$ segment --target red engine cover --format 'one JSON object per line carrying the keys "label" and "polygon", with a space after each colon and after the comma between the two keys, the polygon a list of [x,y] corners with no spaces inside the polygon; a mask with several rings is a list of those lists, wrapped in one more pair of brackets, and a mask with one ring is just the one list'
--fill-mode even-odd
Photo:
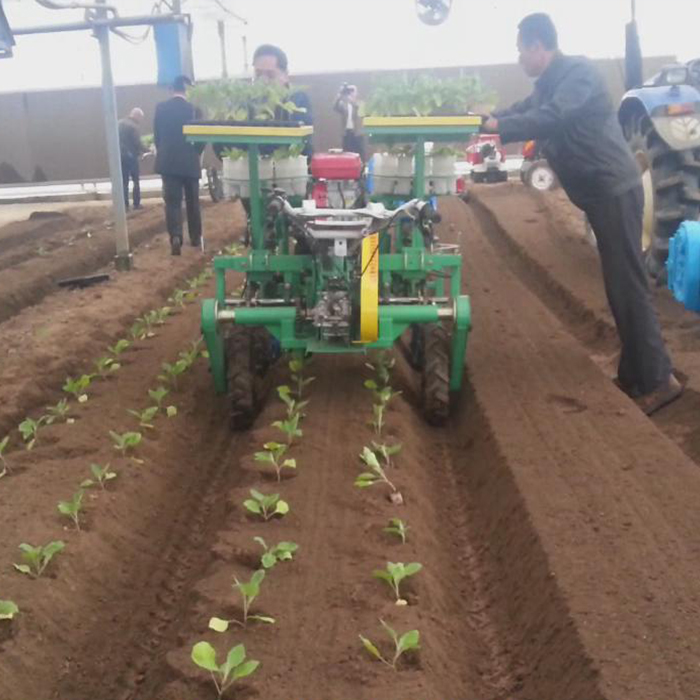
{"label": "red engine cover", "polygon": [[362,162],[358,153],[338,152],[317,153],[312,156],[311,165],[311,171],[312,177],[316,179],[339,180],[356,180],[360,179],[362,171]]}

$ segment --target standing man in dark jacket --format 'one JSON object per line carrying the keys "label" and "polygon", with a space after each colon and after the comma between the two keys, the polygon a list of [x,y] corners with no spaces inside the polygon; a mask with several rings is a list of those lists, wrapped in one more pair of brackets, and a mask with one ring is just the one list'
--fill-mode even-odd
{"label": "standing man in dark jacket", "polygon": [[360,108],[358,97],[358,91],[356,86],[345,83],[341,87],[334,104],[334,110],[340,114],[341,118],[341,127],[343,135],[342,144],[344,152],[358,153],[364,163],[364,159],[364,146],[360,130],[361,123]]}
{"label": "standing man in dark jacket", "polygon": [[154,143],[156,150],[155,170],[162,177],[166,216],[166,225],[170,238],[172,255],[180,255],[183,237],[182,200],[184,191],[189,236],[192,245],[198,247],[202,246],[202,228],[199,197],[199,181],[201,174],[200,158],[204,145],[194,145],[187,142],[183,133],[183,126],[191,121],[201,118],[201,112],[185,99],[187,86],[192,84],[188,77],[182,76],[174,80],[173,89],[174,95],[170,100],[157,104],[154,122]]}
{"label": "standing man in dark jacket", "polygon": [[143,111],[139,108],[133,108],[128,117],[119,120],[119,136],[124,195],[127,211],[129,207],[129,180],[133,180],[133,201],[134,209],[141,209],[140,178],[140,171],[139,164],[141,156],[146,150],[143,145],[140,132],[140,126],[144,117]]}
{"label": "standing man in dark jacket", "polygon": [[640,171],[623,135],[612,100],[599,73],[588,59],[565,56],[559,52],[556,28],[548,15],[534,14],[525,18],[519,25],[518,47],[521,65],[529,77],[537,78],[533,94],[524,101],[494,115],[485,122],[485,130],[499,133],[503,143],[536,140],[543,145],[543,153],[556,173],[572,202],[586,213],[596,236],[607,295],[622,345],[616,383],[636,401],[648,416],[679,397],[683,389],[672,373],[671,361],[666,351],[653,306],[641,250],[644,197]]}

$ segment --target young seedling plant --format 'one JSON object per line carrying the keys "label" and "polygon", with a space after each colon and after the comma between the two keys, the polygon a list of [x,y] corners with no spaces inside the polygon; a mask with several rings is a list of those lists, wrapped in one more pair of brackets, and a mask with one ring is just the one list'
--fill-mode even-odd
{"label": "young seedling plant", "polygon": [[244,645],[240,644],[230,649],[225,662],[221,665],[217,665],[215,649],[207,642],[201,641],[193,646],[191,657],[194,663],[199,667],[209,672],[216,688],[219,699],[237,681],[253,674],[259,666],[259,660],[246,660],[246,654]]}
{"label": "young seedling plant", "polygon": [[0,621],[7,620],[12,620],[20,611],[18,606],[13,601],[9,600],[0,600]]}
{"label": "young seedling plant", "polygon": [[131,343],[126,339],[120,339],[114,346],[108,347],[108,351],[116,358],[117,358],[126,350],[130,347]]}
{"label": "young seedling plant", "polygon": [[384,417],[386,406],[386,404],[381,403],[379,404],[373,404],[373,413],[372,426],[378,438],[380,438],[384,427]]}
{"label": "young seedling plant", "polygon": [[111,471],[109,463],[103,466],[93,463],[89,466],[93,478],[86,479],[80,484],[81,488],[88,488],[99,485],[102,490],[105,490],[106,484],[107,482],[116,478],[118,473]]}
{"label": "young seedling plant", "polygon": [[275,470],[278,482],[281,482],[281,473],[283,469],[296,469],[296,459],[282,459],[288,448],[288,444],[273,442],[264,443],[264,451],[256,452],[254,456],[256,462],[260,462],[272,465]]}
{"label": "young seedling plant", "polygon": [[234,576],[234,581],[233,588],[238,590],[242,598],[243,612],[243,620],[227,620],[216,617],[211,618],[209,622],[209,628],[215,631],[223,633],[227,631],[230,624],[237,624],[241,626],[246,627],[249,620],[252,620],[269,624],[275,624],[275,619],[271,617],[258,615],[250,615],[250,609],[253,603],[259,595],[262,582],[265,577],[265,571],[261,569],[256,571],[248,582],[241,582]]}
{"label": "young seedling plant", "polygon": [[273,494],[265,495],[254,489],[250,489],[250,495],[253,497],[244,501],[243,505],[251,513],[261,516],[264,521],[268,521],[273,517],[277,515],[284,516],[289,512],[290,508],[287,502],[281,499],[279,494]]}
{"label": "young seedling plant", "polygon": [[390,380],[390,373],[395,364],[395,359],[391,357],[386,353],[379,353],[376,358],[374,364],[370,363],[366,363],[366,366],[371,369],[376,373],[380,385],[385,386],[389,384]]}
{"label": "young seedling plant", "polygon": [[[110,430],[110,435],[113,441],[115,449],[121,453],[125,459],[142,441],[142,434],[139,432],[127,432],[120,434]],[[131,456],[131,459],[139,463],[143,463],[143,461]]]}
{"label": "young seedling plant", "polygon": [[385,581],[390,585],[396,597],[396,605],[407,605],[407,601],[401,598],[400,591],[400,585],[405,579],[414,575],[422,569],[421,563],[412,563],[408,564],[387,562],[385,570],[376,570],[372,573],[375,577]]}
{"label": "young seedling plant", "polygon": [[65,543],[62,541],[53,541],[43,546],[33,546],[29,544],[23,543],[18,547],[22,552],[22,564],[14,564],[14,568],[18,571],[33,578],[40,578],[53,557],[65,548]]}
{"label": "young seedling plant", "polygon": [[89,399],[86,391],[90,385],[92,380],[92,375],[83,374],[75,380],[68,376],[63,386],[63,390],[67,393],[70,393],[80,403],[84,403]]}
{"label": "young seedling plant", "polygon": [[380,463],[376,455],[369,447],[365,446],[360,456],[361,459],[370,470],[362,473],[355,479],[355,486],[359,488],[366,488],[379,483],[385,483],[394,493],[398,492],[395,486],[389,479],[386,474],[385,470]]}
{"label": "young seedling plant", "polygon": [[284,420],[272,422],[272,426],[278,429],[286,436],[287,446],[291,446],[295,438],[300,438],[303,436],[303,432],[299,427],[300,415],[298,412]]}
{"label": "young seedling plant", "polygon": [[9,443],[10,436],[8,434],[0,443],[0,478],[4,477],[5,475],[9,473],[9,468],[7,464],[6,460],[4,456],[4,452],[7,447]]}
{"label": "young seedling plant", "polygon": [[46,425],[51,425],[56,422],[61,421],[71,424],[75,422],[75,419],[69,417],[70,407],[67,399],[63,398],[55,406],[46,406],[47,414],[45,421]]}
{"label": "young seedling plant", "polygon": [[254,537],[254,541],[261,545],[264,551],[261,558],[262,565],[265,569],[269,569],[273,567],[279,562],[292,560],[298,548],[297,544],[293,542],[280,542],[276,545],[272,547],[268,547],[265,541],[262,537]]}
{"label": "young seedling plant", "polygon": [[395,391],[388,385],[380,386],[375,380],[369,379],[364,382],[364,387],[373,392],[375,402],[386,407],[393,398],[401,394],[401,391]]}
{"label": "young seedling plant", "polygon": [[304,408],[308,405],[309,401],[301,401],[295,400],[292,396],[292,391],[290,387],[286,385],[277,387],[278,395],[285,405],[287,412],[287,420],[291,419],[295,416],[299,416],[300,420],[304,415],[302,412]]}
{"label": "young seedling plant", "polygon": [[18,428],[26,445],[26,450],[32,450],[38,436],[38,432],[41,426],[45,421],[47,417],[43,416],[36,420],[28,417],[23,421],[20,424]]}
{"label": "young seedling plant", "polygon": [[381,444],[374,441],[373,440],[372,445],[374,452],[380,455],[384,461],[385,467],[390,468],[393,466],[392,457],[398,454],[402,448],[402,444],[389,445],[385,444]]}
{"label": "young seedling plant", "polygon": [[304,377],[303,373],[306,363],[304,359],[300,357],[292,359],[289,363],[289,368],[291,372],[291,378],[296,387],[296,392],[297,400],[302,401],[304,389],[315,380],[315,377]]}
{"label": "young seedling plant", "polygon": [[103,380],[107,378],[109,374],[114,372],[120,369],[121,365],[109,356],[104,356],[95,361],[96,374]]}
{"label": "young seedling plant", "polygon": [[158,387],[157,389],[148,391],[149,396],[156,404],[158,410],[164,410],[168,418],[174,417],[177,413],[177,407],[174,405],[163,406],[163,399],[169,394],[169,390],[163,387]]}
{"label": "young seedling plant", "polygon": [[59,513],[71,519],[77,530],[81,530],[80,521],[80,517],[82,510],[82,500],[85,492],[81,489],[72,495],[71,500],[59,502],[58,507]]}
{"label": "young seedling plant", "polygon": [[395,671],[397,670],[397,663],[402,655],[406,652],[420,650],[420,635],[418,630],[412,630],[399,636],[390,626],[380,619],[382,625],[394,644],[394,651],[392,659],[386,659],[381,653],[374,643],[364,636],[359,635],[361,641],[365,649],[374,657]]}
{"label": "young seedling plant", "polygon": [[393,518],[389,521],[389,525],[383,529],[385,533],[391,534],[401,539],[402,544],[405,544],[407,539],[407,533],[409,528],[404,521],[398,518]]}
{"label": "young seedling plant", "polygon": [[139,426],[148,429],[154,429],[153,421],[159,411],[159,406],[152,406],[141,411],[129,409],[127,412],[135,417],[139,420]]}
{"label": "young seedling plant", "polygon": [[172,363],[162,362],[162,374],[157,376],[159,380],[170,385],[173,390],[177,390],[178,378],[180,376],[190,367],[185,360],[180,359]]}

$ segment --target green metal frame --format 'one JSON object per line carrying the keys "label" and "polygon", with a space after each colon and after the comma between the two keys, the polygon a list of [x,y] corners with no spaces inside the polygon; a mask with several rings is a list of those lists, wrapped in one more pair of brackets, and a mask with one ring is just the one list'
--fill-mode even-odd
{"label": "green metal frame", "polygon": [[[265,231],[264,204],[260,185],[258,161],[261,146],[300,144],[307,136],[220,135],[198,134],[186,135],[188,141],[222,143],[246,147],[249,155],[251,250],[247,256],[220,256],[214,259],[216,298],[204,301],[202,311],[202,330],[210,357],[210,364],[216,390],[221,393],[227,390],[224,321],[231,320],[240,325],[264,327],[277,339],[284,350],[317,353],[358,353],[373,349],[390,348],[411,325],[439,322],[446,313],[451,316],[453,324],[450,382],[450,389],[455,392],[461,387],[468,334],[471,327],[471,312],[469,298],[460,294],[462,255],[432,253],[425,247],[422,234],[415,226],[408,238],[399,234],[398,228],[380,233],[379,274],[380,296],[413,296],[421,289],[437,297],[449,297],[450,304],[400,305],[379,303],[379,335],[376,342],[341,344],[321,340],[311,322],[300,317],[298,302],[304,300],[306,308],[313,308],[324,290],[336,279],[354,280],[359,277],[358,262],[349,257],[320,261],[312,255],[289,255],[289,236],[283,216],[276,221],[273,231]],[[392,143],[411,143],[416,145],[416,172],[414,180],[414,197],[424,198],[425,141],[458,141],[475,132],[477,127],[379,127],[370,131],[370,139]],[[226,272],[243,272],[248,286],[253,285],[262,300],[283,300],[276,306],[231,304],[227,302]],[[359,305],[359,284],[353,295],[353,303]],[[274,244],[266,246],[266,234],[274,237]]]}

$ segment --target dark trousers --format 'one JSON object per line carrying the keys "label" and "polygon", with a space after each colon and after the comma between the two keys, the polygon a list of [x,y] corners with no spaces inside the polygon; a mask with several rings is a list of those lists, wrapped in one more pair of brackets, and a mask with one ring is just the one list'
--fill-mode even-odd
{"label": "dark trousers", "polygon": [[359,154],[363,162],[365,161],[364,152],[364,146],[362,137],[352,130],[346,130],[343,137],[343,150],[346,152],[355,153]]}
{"label": "dark trousers", "polygon": [[129,184],[130,178],[133,182],[133,203],[135,208],[139,208],[141,199],[140,186],[139,158],[135,156],[121,155],[121,162],[123,181],[124,196],[127,209],[129,208]]}
{"label": "dark trousers", "polygon": [[644,193],[641,186],[620,195],[588,203],[584,208],[596,237],[601,260],[606,293],[616,324],[622,347],[617,377],[622,387],[630,393],[648,394],[668,381],[672,367],[662,339],[660,327],[653,305],[641,249],[641,236],[643,224]]}
{"label": "dark trousers", "polygon": [[162,178],[166,217],[166,227],[171,239],[178,238],[182,241],[183,237],[182,199],[184,191],[189,236],[192,243],[198,244],[201,239],[202,228],[199,195],[199,178],[168,175],[163,175]]}

